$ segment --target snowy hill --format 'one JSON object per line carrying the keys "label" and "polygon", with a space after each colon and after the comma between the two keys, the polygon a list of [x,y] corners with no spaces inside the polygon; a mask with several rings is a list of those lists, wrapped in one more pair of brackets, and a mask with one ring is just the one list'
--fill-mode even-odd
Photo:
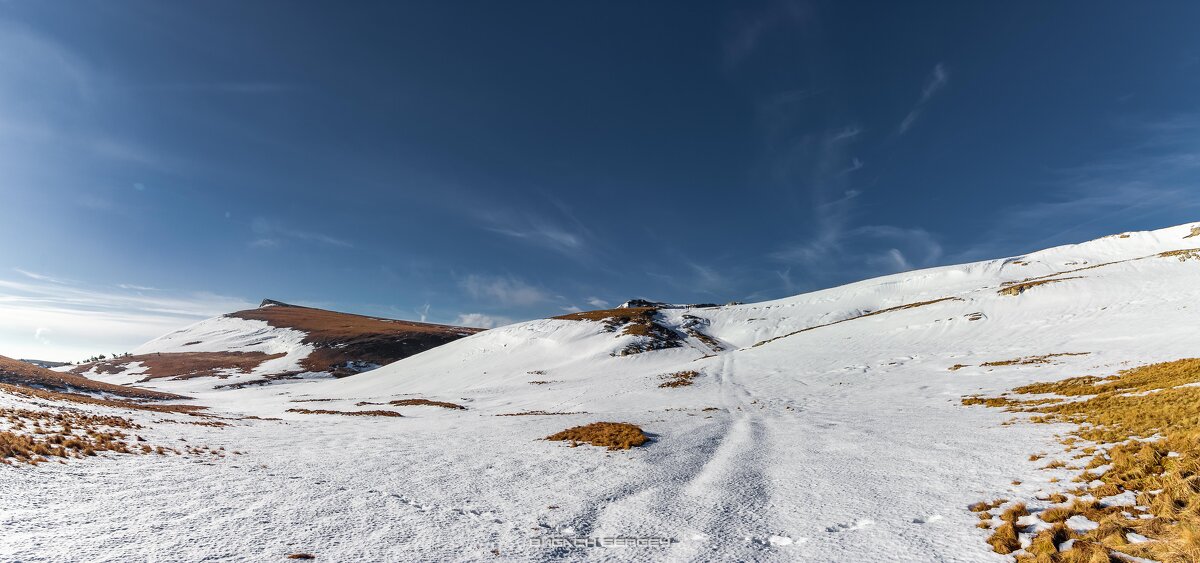
{"label": "snowy hill", "polygon": [[206,378],[189,384],[175,384],[174,389],[213,386],[211,377],[221,378],[220,385],[231,387],[268,382],[285,378],[342,377],[362,372],[475,333],[478,329],[369,317],[293,305],[265,299],[260,308],[236,312],[206,320],[155,339],[139,347],[129,356],[108,359],[72,368],[72,372],[112,383],[125,384],[164,378],[178,380]]}
{"label": "snowy hill", "polygon": [[[967,507],[982,500],[1004,499],[1021,547],[1033,549],[1033,535],[1054,526],[1036,516],[1081,473],[1076,451],[1064,452],[1062,439],[1076,424],[1027,424],[1019,413],[964,404],[965,397],[1002,395],[1021,385],[1087,375],[1109,376],[1131,367],[1200,356],[1200,227],[1188,225],[1148,232],[1128,233],[1008,258],[897,274],[769,302],[712,307],[664,308],[654,303],[521,323],[474,334],[343,380],[294,380],[267,387],[193,390],[198,402],[239,421],[226,428],[188,430],[208,441],[247,452],[234,463],[193,464],[171,458],[106,460],[77,469],[53,467],[4,475],[10,484],[42,502],[73,507],[69,512],[30,511],[13,495],[0,496],[0,513],[22,514],[12,530],[73,557],[271,558],[302,550],[332,560],[649,560],[1006,561],[986,540],[1008,521]],[[204,349],[256,351],[294,362],[305,343],[278,326],[256,336],[241,319],[203,324],[152,343],[147,351],[176,352],[201,334]],[[621,452],[542,439],[565,429],[596,422],[624,422],[639,426],[650,440]],[[112,507],[119,502],[143,506],[137,526],[153,526],[154,536],[124,534],[105,541],[99,531],[130,527]],[[641,546],[582,547],[571,543],[591,538],[643,539]],[[106,485],[77,503],[77,470]],[[1062,538],[1094,529],[1096,522],[1080,516],[1062,525]],[[212,515],[184,524],[161,517],[167,512]],[[77,527],[97,533],[60,539],[51,530]],[[29,553],[0,542],[0,558],[21,558]],[[1121,542],[1142,542],[1143,534],[1121,531]],[[146,386],[169,391],[173,382],[151,380]],[[1096,512],[1120,513],[1120,506],[1097,505]],[[1018,500],[1033,514],[1017,514]]]}

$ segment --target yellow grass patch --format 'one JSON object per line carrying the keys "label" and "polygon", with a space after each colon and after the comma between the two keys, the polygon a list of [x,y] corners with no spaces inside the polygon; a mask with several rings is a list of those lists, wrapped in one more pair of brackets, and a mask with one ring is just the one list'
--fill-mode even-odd
{"label": "yellow grass patch", "polygon": [[1191,228],[1191,233],[1182,238],[1191,238],[1195,237],[1200,236],[1200,225],[1196,225]]}
{"label": "yellow grass patch", "polygon": [[[1079,426],[1064,443],[1083,439],[1097,444],[1083,449],[1093,453],[1091,461],[1074,480],[1084,483],[1095,483],[1070,492],[1077,496],[1088,496],[1088,500],[1077,499],[1070,504],[1061,504],[1067,497],[1058,492],[1047,499],[1059,504],[1039,513],[1040,520],[1056,525],[1035,534],[1023,560],[1038,561],[1107,561],[1117,553],[1161,561],[1196,561],[1200,555],[1200,387],[1189,386],[1200,382],[1200,359],[1192,358],[1137,367],[1109,377],[1088,376],[1024,386],[1013,390],[1019,394],[1051,393],[1074,400],[1051,404],[1005,398],[1003,404],[1010,409],[1016,402],[1024,412],[1039,413],[1030,421],[1075,423]],[[1100,524],[1097,529],[1075,534],[1057,525],[1078,514]],[[1126,492],[1135,492],[1138,506],[1105,506],[1096,500]],[[1050,550],[1068,539],[1075,539],[1074,548],[1062,553]],[[1152,540],[1134,544],[1126,538],[1133,531]],[[1012,544],[989,540],[999,553],[1007,553]],[[1097,474],[1090,470],[1106,465],[1108,470]],[[999,528],[993,538],[1008,538]]]}
{"label": "yellow grass patch", "polygon": [[648,439],[639,427],[628,423],[599,422],[586,425],[574,427],[552,435],[545,439],[553,441],[569,441],[572,447],[577,446],[579,442],[589,443],[596,446],[605,447],[611,450],[623,450],[643,445]]}

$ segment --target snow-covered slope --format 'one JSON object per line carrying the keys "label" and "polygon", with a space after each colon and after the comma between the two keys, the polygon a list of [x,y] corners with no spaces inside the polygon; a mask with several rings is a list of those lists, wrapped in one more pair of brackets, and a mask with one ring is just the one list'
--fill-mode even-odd
{"label": "snow-covered slope", "polygon": [[[1013,414],[961,405],[964,395],[998,394],[1022,384],[1088,374],[1107,375],[1133,365],[1200,356],[1200,253],[1175,252],[1200,247],[1192,224],[1150,232],[1130,233],[1010,258],[898,274],[769,302],[706,308],[660,309],[652,318],[670,337],[616,319],[633,312],[592,315],[603,320],[545,319],[485,331],[343,380],[293,382],[269,387],[198,392],[198,400],[220,412],[282,419],[242,421],[215,432],[228,446],[249,452],[234,464],[199,465],[159,460],[151,472],[138,470],[139,459],[87,467],[87,481],[104,485],[64,513],[34,510],[21,497],[0,494],[0,514],[17,514],[7,526],[24,545],[49,546],[77,556],[269,559],[300,550],[333,560],[589,559],[622,560],[1004,561],[987,545],[968,504],[989,498],[1036,499],[1073,475],[1066,469],[1042,470],[1028,455],[1063,450],[1056,437],[1064,425],[1003,424]],[[540,440],[564,428],[597,421],[636,423],[652,437],[647,445],[621,453]],[[78,470],[71,467],[0,473],[0,481],[52,505],[81,497]],[[155,531],[95,541],[119,522],[109,507],[118,502],[146,506],[134,526]],[[662,538],[665,546],[571,547],[547,538]],[[396,411],[402,418],[316,414],[296,410]],[[465,410],[391,404],[409,398],[457,403]],[[1042,363],[985,366],[988,362],[1067,352]],[[691,386],[663,387],[664,375],[695,371]],[[32,552],[0,541],[0,558],[26,557]],[[164,524],[166,513],[209,514],[207,518]],[[54,529],[76,529],[90,540],[54,537]]]}

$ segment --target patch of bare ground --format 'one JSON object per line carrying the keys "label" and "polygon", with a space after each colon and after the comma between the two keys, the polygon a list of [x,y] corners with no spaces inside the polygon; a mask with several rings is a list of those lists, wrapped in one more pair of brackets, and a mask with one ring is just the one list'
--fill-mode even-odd
{"label": "patch of bare ground", "polygon": [[0,382],[0,391],[15,395],[45,399],[55,401],[95,405],[116,408],[159,412],[166,413],[177,413],[201,416],[200,412],[208,407],[197,405],[186,405],[137,402],[130,400],[100,398],[95,396],[46,390],[33,387],[24,387]]}
{"label": "patch of bare ground", "polygon": [[549,436],[545,440],[558,441],[568,441],[572,447],[576,447],[580,443],[587,443],[612,450],[625,450],[645,444],[648,440],[642,429],[635,425],[621,422],[597,422],[587,425],[573,427]]}
{"label": "patch of bare ground", "polygon": [[554,317],[563,320],[583,320],[604,322],[606,332],[615,332],[621,328],[620,335],[628,335],[644,337],[637,342],[630,344],[614,355],[625,356],[656,350],[674,348],[682,346],[682,338],[673,330],[661,324],[657,319],[659,309],[655,307],[631,307],[625,308],[580,312]]}
{"label": "patch of bare ground", "polygon": [[140,362],[147,369],[139,375],[145,376],[140,382],[145,382],[160,378],[188,379],[195,377],[214,377],[226,378],[236,373],[249,373],[266,361],[282,357],[285,353],[269,354],[261,352],[242,352],[198,352],[158,353],[129,356],[80,365],[71,370],[75,373],[83,373],[90,370],[102,374],[117,374],[126,371],[133,362]]}
{"label": "patch of bare ground", "polygon": [[286,556],[287,559],[298,560],[312,560],[316,559],[316,555],[305,553],[294,553]]}
{"label": "patch of bare ground", "polygon": [[669,388],[689,386],[693,384],[693,380],[699,375],[699,371],[690,370],[661,375],[658,377],[666,381],[658,385],[661,388]]}
{"label": "patch of bare ground", "polygon": [[1200,260],[1200,249],[1182,249],[1180,250],[1168,251],[1158,254],[1159,257],[1166,258],[1172,258],[1170,257],[1178,258],[1179,261],[1196,260]]}
{"label": "patch of bare ground", "polygon": [[583,411],[575,412],[551,412],[539,410],[534,410],[532,411],[528,411],[513,413],[505,413],[495,415],[497,416],[551,416],[570,415],[589,414]]}
{"label": "patch of bare ground", "polygon": [[40,388],[53,391],[66,392],[79,392],[100,393],[134,399],[167,400],[188,398],[183,396],[133,387],[114,385],[92,380],[74,374],[57,372],[5,357],[0,356],[0,383],[27,388]]}
{"label": "patch of bare ground", "polygon": [[334,415],[357,416],[395,417],[403,417],[400,413],[394,411],[382,410],[352,411],[342,411],[319,409],[291,408],[286,411],[301,414],[321,414]]}
{"label": "patch of bare ground", "polygon": [[1200,225],[1191,226],[1191,230],[1190,234],[1184,236],[1183,238],[1191,238],[1200,236]]}
{"label": "patch of bare ground", "polygon": [[530,384],[535,385],[545,385],[553,383],[557,383],[557,381],[541,380],[536,380],[534,381],[527,382]]}
{"label": "patch of bare ground", "polygon": [[401,399],[389,401],[387,404],[397,406],[431,406],[455,410],[466,410],[467,407],[457,404],[449,402],[432,400],[420,398],[414,398],[412,399]]}
{"label": "patch of bare ground", "polygon": [[[1056,493],[1047,499],[1057,504],[1037,514],[1040,520],[1052,526],[1029,530],[1029,546],[1017,555],[1019,561],[1108,561],[1127,556],[1167,562],[1195,561],[1200,553],[1200,386],[1200,359],[1194,358],[1141,366],[1108,377],[1086,376],[1014,388],[1014,394],[1053,394],[1069,400],[1046,402],[1042,399],[1021,400],[1010,398],[989,405],[1034,414],[1029,420],[1035,423],[1071,423],[1077,426],[1063,441],[1070,452],[1083,440],[1096,445],[1083,448],[1076,458],[1089,459],[1074,481],[1083,485],[1069,492],[1076,500],[1067,505],[1067,495]],[[1074,531],[1062,524],[1076,515],[1100,524],[1094,530]],[[1135,506],[1106,505],[1103,499],[1125,492],[1135,493]],[[1011,548],[1007,531],[995,529],[1005,539],[995,551]],[[1134,532],[1150,541],[1131,542]],[[1072,540],[1071,549],[1064,549],[1065,542]],[[1066,466],[1060,459],[1050,465]]]}
{"label": "patch of bare ground", "polygon": [[962,299],[957,297],[946,297],[937,299],[901,305],[878,310],[861,314],[853,317],[805,328],[755,343],[753,347],[761,346],[775,341],[802,333],[859,319],[892,312],[916,308],[948,301],[962,301]]}
{"label": "patch of bare ground", "polygon": [[306,333],[303,343],[314,346],[314,351],[300,363],[306,371],[328,372],[338,377],[354,375],[370,365],[385,365],[415,354],[482,331],[482,329],[379,318],[292,305],[266,299],[259,308],[233,313],[227,316],[262,321],[276,327],[297,329]]}
{"label": "patch of bare ground", "polygon": [[1068,278],[1046,279],[1033,281],[1017,282],[1005,282],[1010,284],[1002,287],[997,291],[998,294],[1003,295],[1017,296],[1033,288],[1041,286],[1060,282],[1075,279],[1081,279],[1078,277],[1066,277]]}
{"label": "patch of bare ground", "polygon": [[1048,364],[1052,363],[1053,359],[1059,357],[1080,356],[1090,354],[1087,352],[1070,352],[1066,353],[1055,353],[1004,360],[985,362],[979,365],[982,367],[995,367],[1017,365],[1031,365]]}

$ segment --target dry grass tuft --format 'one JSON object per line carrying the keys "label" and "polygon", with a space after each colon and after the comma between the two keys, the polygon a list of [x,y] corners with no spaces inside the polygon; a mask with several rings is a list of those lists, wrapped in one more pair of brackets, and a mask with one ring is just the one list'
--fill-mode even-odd
{"label": "dry grass tuft", "polygon": [[341,411],[321,409],[313,409],[293,408],[286,411],[303,414],[328,414],[335,415],[358,416],[398,417],[403,417],[400,413],[394,411],[382,410],[354,411]]}
{"label": "dry grass tuft", "polygon": [[611,450],[623,450],[643,445],[649,440],[639,427],[628,423],[599,422],[581,426],[573,427],[545,438],[554,441],[570,441],[573,448],[581,442],[589,443],[596,446],[605,447]]}
{"label": "dry grass tuft", "polygon": [[693,385],[693,379],[699,375],[699,372],[692,370],[687,370],[659,376],[662,379],[666,380],[658,386],[661,388],[670,388],[688,386]]}
{"label": "dry grass tuft", "polygon": [[1182,238],[1191,238],[1200,236],[1200,225],[1196,225],[1191,228],[1191,233]]}
{"label": "dry grass tuft", "polygon": [[1001,295],[1006,295],[1017,296],[1035,287],[1075,279],[1081,279],[1078,277],[1066,277],[1068,278],[1046,279],[1013,283],[999,289],[997,293]]}
{"label": "dry grass tuft", "polygon": [[305,553],[294,553],[286,556],[286,559],[301,560],[312,560],[316,559],[316,555]]}
{"label": "dry grass tuft", "polygon": [[992,535],[988,538],[987,542],[991,545],[996,553],[1003,554],[1009,554],[1021,549],[1021,544],[1017,532],[1013,523],[1006,521],[995,529]]}
{"label": "dry grass tuft", "polygon": [[409,399],[391,400],[388,404],[396,406],[433,406],[455,410],[466,410],[465,406],[459,405],[454,403],[417,398],[418,399]]}

